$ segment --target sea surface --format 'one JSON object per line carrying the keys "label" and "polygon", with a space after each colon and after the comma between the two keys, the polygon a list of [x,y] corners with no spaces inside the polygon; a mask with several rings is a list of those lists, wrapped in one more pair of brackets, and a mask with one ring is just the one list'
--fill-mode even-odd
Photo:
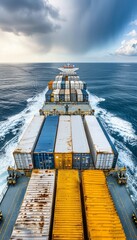
{"label": "sea surface", "polygon": [[[127,166],[128,182],[128,190],[133,200],[137,205],[137,64],[133,63],[74,63],[79,69],[78,73],[81,79],[82,80],[87,82],[90,95],[90,102],[96,113],[101,119],[103,124],[115,145],[119,153],[118,166]],[[14,167],[14,160],[12,154],[12,152],[16,146],[18,141],[30,122],[34,114],[37,114],[43,103],[48,81],[55,78],[55,76],[58,72],[57,67],[60,67],[60,63],[37,63],[33,64],[1,64],[0,67],[0,194],[5,188],[6,184],[7,172],[6,170],[9,165]]]}

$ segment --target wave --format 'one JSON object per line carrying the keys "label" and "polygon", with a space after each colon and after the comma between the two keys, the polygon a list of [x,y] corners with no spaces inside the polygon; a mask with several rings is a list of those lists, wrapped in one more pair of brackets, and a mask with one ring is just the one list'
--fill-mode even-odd
{"label": "wave", "polygon": [[12,132],[14,135],[12,139],[6,142],[6,144],[2,147],[2,151],[0,155],[0,163],[1,161],[0,168],[0,195],[6,184],[7,170],[8,165],[9,166],[13,166],[15,165],[12,153],[16,146],[18,141],[21,137],[26,129],[32,118],[34,114],[39,114],[39,109],[42,107],[45,96],[45,94],[47,90],[47,87],[43,92],[39,94],[34,97],[28,99],[27,107],[24,110],[17,114],[8,118],[6,121],[1,123],[0,134],[0,139],[2,139],[6,137],[6,135]]}

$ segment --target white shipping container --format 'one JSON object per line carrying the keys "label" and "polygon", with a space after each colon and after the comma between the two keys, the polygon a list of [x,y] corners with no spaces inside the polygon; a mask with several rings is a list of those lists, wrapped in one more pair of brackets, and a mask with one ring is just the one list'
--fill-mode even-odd
{"label": "white shipping container", "polygon": [[60,89],[61,89],[61,81],[58,81],[57,84],[57,88]]}
{"label": "white shipping container", "polygon": [[53,89],[54,98],[54,102],[59,102],[59,95],[60,89],[55,89],[54,91]]}
{"label": "white shipping container", "polygon": [[83,82],[81,81],[79,81],[79,88],[82,89],[83,89]]}
{"label": "white shipping container", "polygon": [[79,83],[79,81],[74,81],[74,87],[75,89],[79,89],[80,88]]}
{"label": "white shipping container", "polygon": [[71,80],[70,85],[71,83],[71,89],[74,89],[75,85],[74,86],[74,81]]}
{"label": "white shipping container", "polygon": [[58,74],[55,78],[55,81],[59,81],[59,76]]}
{"label": "white shipping container", "polygon": [[59,81],[62,81],[62,76],[59,76]]}
{"label": "white shipping container", "polygon": [[18,217],[14,226],[14,228],[10,239],[22,239],[26,240],[31,239],[38,239],[36,240],[44,239],[49,240],[50,230],[52,217],[53,205],[54,198],[55,182],[55,170],[33,170],[25,195],[22,205],[20,209]]}
{"label": "white shipping container", "polygon": [[53,89],[57,89],[57,81],[53,81],[52,88]]}
{"label": "white shipping container", "polygon": [[59,121],[58,129],[57,134],[55,146],[55,148],[54,152],[57,153],[71,153],[72,151],[72,144],[71,129],[70,116],[60,116]]}
{"label": "white shipping container", "polygon": [[77,95],[77,101],[79,102],[83,102],[83,95],[81,90],[80,89],[76,89]]}
{"label": "white shipping container", "polygon": [[74,116],[72,114],[71,119],[72,136],[72,140],[73,152],[76,153],[90,153],[90,151],[86,135],[85,130],[83,124],[82,117],[78,115]]}
{"label": "white shipping container", "polygon": [[65,89],[69,89],[69,81],[65,81]]}
{"label": "white shipping container", "polygon": [[32,120],[22,137],[13,153],[13,154],[17,168],[20,169],[32,169],[33,167],[33,156],[32,158],[33,150],[34,148],[40,132],[44,120],[44,116],[41,116],[37,115],[39,116],[34,116]]}
{"label": "white shipping container", "polygon": [[112,168],[113,161],[114,157],[114,154],[112,149],[104,133],[97,120],[95,116],[85,116],[84,121],[86,131],[88,139],[92,154],[94,162],[96,168],[101,169],[108,169]]}
{"label": "white shipping container", "polygon": [[65,89],[65,100],[66,102],[70,102],[70,90],[69,89]]}

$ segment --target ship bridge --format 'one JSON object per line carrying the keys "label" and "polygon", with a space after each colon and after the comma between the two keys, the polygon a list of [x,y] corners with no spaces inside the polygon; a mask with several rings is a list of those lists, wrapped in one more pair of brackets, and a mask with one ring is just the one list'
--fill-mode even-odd
{"label": "ship bridge", "polygon": [[65,65],[59,68],[57,68],[61,71],[60,74],[65,75],[76,75],[76,71],[80,69],[78,68],[77,68],[73,65],[68,64],[66,65]]}

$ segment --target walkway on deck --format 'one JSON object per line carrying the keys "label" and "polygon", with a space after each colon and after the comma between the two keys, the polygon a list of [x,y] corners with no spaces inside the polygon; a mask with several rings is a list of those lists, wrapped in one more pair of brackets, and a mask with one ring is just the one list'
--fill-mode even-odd
{"label": "walkway on deck", "polygon": [[15,186],[11,186],[9,187],[5,196],[0,206],[0,210],[1,208],[3,215],[3,219],[1,223],[0,221],[0,240],[9,240],[15,223],[18,215],[19,210],[23,200],[26,190],[28,184],[29,178],[23,176],[17,179],[17,183]]}
{"label": "walkway on deck", "polygon": [[137,213],[137,212],[133,203],[129,195],[125,186],[123,185],[118,185],[118,184],[115,177],[109,176],[107,179],[109,189],[113,199],[114,203],[121,221],[127,238],[127,240],[136,240],[137,238],[137,228],[132,220],[132,215],[133,211]]}

